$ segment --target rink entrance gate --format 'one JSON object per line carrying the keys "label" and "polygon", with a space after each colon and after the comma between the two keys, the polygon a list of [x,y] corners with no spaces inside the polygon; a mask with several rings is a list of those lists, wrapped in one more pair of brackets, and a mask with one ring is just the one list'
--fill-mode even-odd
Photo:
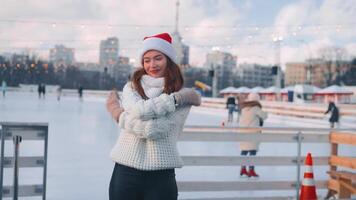
{"label": "rink entrance gate", "polygon": [[[10,197],[17,200],[19,197],[42,196],[42,200],[46,200],[46,187],[47,165],[48,130],[48,124],[44,123],[16,123],[0,122],[1,148],[0,171],[0,195],[0,200],[4,198]],[[19,177],[21,177],[21,172],[19,175],[19,168],[42,168],[42,184],[19,185]],[[36,143],[33,141],[38,141],[43,147],[43,154],[39,156],[20,156],[21,145],[27,143]],[[11,169],[13,172],[13,180],[11,185],[4,185],[4,173],[11,173]],[[7,150],[11,149],[11,145],[14,150],[7,152]]]}

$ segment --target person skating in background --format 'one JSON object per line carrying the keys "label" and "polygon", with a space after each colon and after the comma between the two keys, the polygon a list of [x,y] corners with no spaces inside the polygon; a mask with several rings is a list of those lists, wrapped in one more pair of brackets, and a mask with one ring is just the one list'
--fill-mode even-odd
{"label": "person skating in background", "polygon": [[60,85],[57,87],[57,99],[59,102],[61,97],[62,91],[62,89]]}
{"label": "person skating in background", "polygon": [[3,97],[5,98],[7,89],[7,84],[5,80],[2,81],[2,87],[1,85]]}
{"label": "person skating in background", "polygon": [[[261,97],[256,93],[250,93],[245,101],[241,103],[241,114],[239,122],[239,126],[244,127],[260,127],[260,120],[265,120],[267,117],[267,113],[262,110],[262,106],[259,101]],[[249,142],[245,141],[240,143],[241,156],[248,156],[246,155],[255,156],[258,150],[259,144],[258,142]],[[246,166],[241,166],[240,175],[242,177],[260,177],[255,171],[255,167],[251,165],[247,171]],[[246,133],[257,134],[262,132],[259,130],[247,130],[242,133]]]}
{"label": "person skating in background", "polygon": [[326,114],[330,112],[331,112],[331,114],[329,120],[330,124],[330,128],[334,128],[335,127],[335,123],[336,123],[338,127],[339,125],[339,110],[337,106],[336,106],[334,102],[330,101],[328,107],[327,111],[324,113]]}
{"label": "person skating in background", "polygon": [[38,93],[39,98],[43,97],[44,99],[45,97],[45,85],[41,83],[39,84],[38,85],[38,91],[37,89]]}
{"label": "person skating in background", "polygon": [[39,100],[41,98],[42,92],[42,87],[41,82],[39,85],[38,83],[38,87],[37,89]]}
{"label": "person skating in background", "polygon": [[42,95],[45,100],[46,92],[46,85],[44,84],[42,84]]}
{"label": "person skating in background", "polygon": [[241,107],[243,106],[241,106],[244,101],[243,96],[241,95],[239,95],[236,97],[237,101],[236,105],[237,119],[237,124],[239,124],[239,120],[241,115]]}
{"label": "person skating in background", "polygon": [[83,98],[83,92],[84,88],[80,85],[78,89],[79,100],[80,98],[81,102]]}
{"label": "person skating in background", "polygon": [[228,122],[232,122],[233,120],[233,114],[236,109],[236,105],[235,98],[233,95],[229,95],[226,102],[226,107],[228,110]]}
{"label": "person skating in background", "polygon": [[168,33],[164,33],[144,38],[143,45],[140,54],[140,59],[142,66],[133,74],[131,81],[124,86],[121,101],[116,91],[112,91],[107,100],[107,108],[114,120],[119,123],[121,130],[116,144],[112,150],[111,157],[115,164],[109,187],[109,200],[177,200],[178,192],[175,177],[175,168],[180,168],[183,164],[178,152],[177,145],[177,140],[178,136],[182,131],[185,121],[190,110],[191,105],[200,105],[201,101],[200,95],[192,89],[183,88],[183,77],[176,60],[176,53],[172,45],[171,37]]}

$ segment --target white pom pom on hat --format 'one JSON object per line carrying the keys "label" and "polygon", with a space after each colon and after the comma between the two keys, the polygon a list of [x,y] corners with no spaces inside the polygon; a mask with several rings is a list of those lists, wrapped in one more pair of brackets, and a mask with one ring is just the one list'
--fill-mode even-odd
{"label": "white pom pom on hat", "polygon": [[246,101],[259,101],[260,99],[260,95],[257,93],[249,93],[249,95],[247,97]]}
{"label": "white pom pom on hat", "polygon": [[169,57],[174,63],[178,64],[177,61],[177,57],[176,52],[172,45],[172,37],[167,33],[161,33],[156,35],[145,37],[143,41],[141,50],[139,56],[140,61],[142,61],[143,57],[143,56],[147,51],[151,50],[155,50],[159,51]]}

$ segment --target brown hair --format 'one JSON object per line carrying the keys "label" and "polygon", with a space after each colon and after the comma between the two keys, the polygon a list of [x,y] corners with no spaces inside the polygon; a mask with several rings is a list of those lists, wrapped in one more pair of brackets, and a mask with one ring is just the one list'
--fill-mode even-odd
{"label": "brown hair", "polygon": [[[184,82],[182,74],[178,65],[172,61],[169,57],[164,54],[162,54],[166,57],[167,61],[167,66],[164,73],[164,88],[163,92],[167,94],[169,94],[180,90],[183,86]],[[139,69],[135,71],[131,79],[133,88],[138,92],[143,99],[148,99],[148,98],[144,92],[144,91],[140,82],[141,79],[143,75],[147,74],[143,67]],[[142,65],[143,66],[143,62]]]}

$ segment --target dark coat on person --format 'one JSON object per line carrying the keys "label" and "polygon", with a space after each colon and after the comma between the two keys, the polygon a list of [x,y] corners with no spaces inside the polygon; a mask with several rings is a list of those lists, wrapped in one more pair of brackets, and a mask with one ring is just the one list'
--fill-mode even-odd
{"label": "dark coat on person", "polygon": [[339,110],[336,106],[335,103],[331,102],[330,104],[329,102],[328,110],[324,113],[326,114],[330,112],[331,112],[331,117],[330,115],[329,122],[333,123],[338,122],[339,122]]}

